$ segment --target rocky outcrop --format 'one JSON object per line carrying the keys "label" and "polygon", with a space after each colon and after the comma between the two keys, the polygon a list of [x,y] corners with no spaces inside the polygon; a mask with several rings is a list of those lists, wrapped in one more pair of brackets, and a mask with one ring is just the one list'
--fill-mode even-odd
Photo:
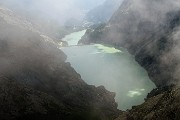
{"label": "rocky outcrop", "polygon": [[38,119],[68,120],[72,120],[76,119],[85,120],[90,120],[94,119],[101,120],[106,120],[116,118],[119,112],[117,109],[117,104],[114,99],[115,95],[114,93],[108,91],[103,87],[97,87],[88,85],[82,80],[80,75],[72,68],[70,64],[65,62],[66,56],[58,47],[54,42],[50,40],[48,36],[43,35],[38,31],[30,25],[30,26],[22,19],[17,18],[11,13],[13,12],[5,9],[0,10],[0,77],[0,100],[0,111],[1,119],[9,120],[14,119]]}
{"label": "rocky outcrop", "polygon": [[116,47],[123,47],[127,49],[131,54],[135,56],[136,61],[147,70],[150,77],[153,82],[159,87],[173,84],[177,84],[179,81],[179,53],[177,52],[179,49],[179,31],[180,15],[179,2],[176,0],[171,1],[165,0],[125,0],[117,12],[113,16],[110,20],[108,24],[101,26],[94,30],[92,29],[87,30],[87,32],[80,42],[87,44],[92,42],[95,43],[103,43],[110,44]]}

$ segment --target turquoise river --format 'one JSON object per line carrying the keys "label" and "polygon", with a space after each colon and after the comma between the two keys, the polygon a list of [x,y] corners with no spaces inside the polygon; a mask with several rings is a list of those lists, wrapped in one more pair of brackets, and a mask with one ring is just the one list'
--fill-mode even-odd
{"label": "turquoise river", "polygon": [[126,51],[122,49],[119,50],[112,47],[109,47],[99,44],[86,45],[78,46],[77,45],[78,42],[84,34],[85,34],[86,30],[82,30],[84,31],[75,32],[64,37],[63,40],[68,42],[69,46],[67,47],[63,47],[59,48],[64,51],[68,58],[67,57],[67,62],[70,62],[72,66],[81,76],[84,81],[89,84],[92,85],[98,86],[103,85],[108,90],[116,93],[116,101],[118,104],[118,108],[122,110],[130,109],[132,106],[137,105],[143,103],[144,99],[147,95],[155,86],[151,80],[150,80],[146,71],[137,63],[132,55],[131,55]]}

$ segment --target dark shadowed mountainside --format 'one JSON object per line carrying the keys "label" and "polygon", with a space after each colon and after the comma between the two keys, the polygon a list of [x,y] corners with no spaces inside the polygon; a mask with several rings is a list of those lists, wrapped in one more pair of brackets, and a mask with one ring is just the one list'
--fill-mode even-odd
{"label": "dark shadowed mountainside", "polygon": [[7,120],[16,119],[28,119],[32,120],[36,119],[59,120],[72,120],[76,119],[89,120],[106,120],[115,118],[118,114],[117,105],[114,99],[115,93],[110,92],[106,90],[103,86],[97,87],[88,85],[82,80],[80,75],[72,68],[70,64],[65,62],[67,56],[57,47],[61,47],[54,43],[53,39],[45,35],[38,30],[31,24],[27,21],[20,17],[15,15],[13,12],[5,8],[0,8],[0,77],[0,111],[1,119]]}

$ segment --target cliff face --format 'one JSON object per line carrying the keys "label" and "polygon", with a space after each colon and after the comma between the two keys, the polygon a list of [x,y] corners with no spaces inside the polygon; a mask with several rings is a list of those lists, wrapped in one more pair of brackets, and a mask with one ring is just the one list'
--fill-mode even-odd
{"label": "cliff face", "polygon": [[115,118],[119,112],[117,109],[117,105],[114,100],[115,94],[106,90],[104,87],[97,87],[88,85],[82,80],[80,75],[72,68],[70,64],[65,62],[66,56],[58,47],[53,40],[49,37],[40,32],[29,23],[22,18],[21,19],[17,16],[11,11],[2,7],[0,10],[0,67],[0,102],[1,100],[0,107],[0,115],[3,116],[2,119],[46,119],[50,119],[57,120],[55,119],[69,120],[76,119],[93,120],[91,119],[103,120]]}
{"label": "cliff face", "polygon": [[123,47],[127,49],[130,53],[134,55],[137,62],[147,70],[150,77],[153,81],[158,87],[173,84],[179,83],[179,53],[177,52],[179,49],[179,35],[180,13],[180,3],[176,0],[169,1],[167,0],[125,0],[118,10],[113,16],[110,20],[108,24],[101,26],[94,30],[89,29],[86,34],[82,39],[81,42],[86,44],[91,42],[98,43],[103,43],[110,44],[116,47]]}

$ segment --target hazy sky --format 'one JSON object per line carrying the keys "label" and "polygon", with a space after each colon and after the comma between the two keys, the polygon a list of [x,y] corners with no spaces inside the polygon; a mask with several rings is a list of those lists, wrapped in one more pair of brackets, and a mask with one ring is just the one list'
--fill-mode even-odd
{"label": "hazy sky", "polygon": [[103,3],[106,0],[0,0],[0,3],[5,5],[9,7],[11,9],[17,10],[21,13],[24,14],[28,14],[34,16],[44,17],[48,19],[54,19],[59,21],[57,22],[63,23],[67,20],[71,18],[81,19],[84,15],[84,12],[93,8]]}

